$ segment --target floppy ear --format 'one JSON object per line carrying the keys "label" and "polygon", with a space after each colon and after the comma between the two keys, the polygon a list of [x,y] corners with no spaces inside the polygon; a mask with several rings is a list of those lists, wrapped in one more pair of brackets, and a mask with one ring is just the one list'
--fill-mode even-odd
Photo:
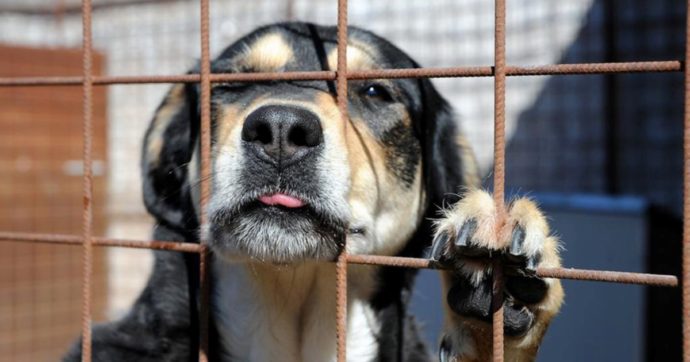
{"label": "floppy ear", "polygon": [[[459,131],[451,108],[447,101],[442,98],[428,79],[420,79],[418,84],[420,91],[420,100],[413,108],[413,127],[420,140],[422,152],[422,174],[427,201],[424,217],[411,239],[398,254],[399,256],[419,258],[431,244],[434,231],[433,220],[438,218],[441,207],[457,202],[459,187],[463,186],[463,173],[462,152],[466,152],[457,142]],[[408,304],[412,283],[418,270],[403,268],[382,268],[380,278],[387,282],[372,299],[375,306],[386,306],[392,303]]]}
{"label": "floppy ear", "polygon": [[176,84],[168,93],[156,112],[146,133],[142,155],[143,198],[148,211],[162,224],[186,236],[193,236],[198,224],[194,210],[188,178],[189,165],[196,143],[199,122],[198,105],[198,93],[196,84]]}
{"label": "floppy ear", "polygon": [[456,202],[459,189],[464,184],[463,175],[463,168],[471,166],[463,164],[462,152],[468,152],[458,145],[459,131],[451,106],[438,92],[429,79],[421,79],[422,106],[418,133],[421,137],[423,162],[423,173],[429,205],[428,217],[437,217],[436,213],[439,207]]}

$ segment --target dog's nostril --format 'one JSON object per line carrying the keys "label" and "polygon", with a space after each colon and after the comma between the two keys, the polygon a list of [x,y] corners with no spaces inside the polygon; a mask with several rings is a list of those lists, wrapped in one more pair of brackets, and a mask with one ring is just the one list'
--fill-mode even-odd
{"label": "dog's nostril", "polygon": [[271,122],[260,114],[252,114],[247,119],[242,130],[242,140],[247,142],[256,143],[264,145],[270,144],[274,142],[274,131]]}
{"label": "dog's nostril", "polygon": [[307,144],[306,137],[306,132],[303,128],[299,127],[295,127],[290,130],[288,137],[288,140],[295,146],[301,147],[308,146]]}
{"label": "dog's nostril", "polygon": [[315,147],[322,143],[323,134],[319,122],[315,119],[311,121],[303,119],[294,124],[288,135],[288,141],[298,147]]}
{"label": "dog's nostril", "polygon": [[273,137],[271,127],[267,124],[260,124],[256,129],[256,133],[255,140],[260,142],[263,144],[269,144],[273,142]]}
{"label": "dog's nostril", "polygon": [[317,146],[323,142],[323,132],[318,118],[311,112],[304,110],[299,110],[290,125],[290,128],[286,140],[291,146],[304,148],[305,147],[311,148]]}

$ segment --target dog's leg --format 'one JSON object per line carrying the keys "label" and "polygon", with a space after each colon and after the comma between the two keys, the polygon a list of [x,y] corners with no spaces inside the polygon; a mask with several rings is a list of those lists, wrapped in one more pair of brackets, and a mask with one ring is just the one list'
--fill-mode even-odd
{"label": "dog's leg", "polygon": [[444,332],[439,353],[441,361],[490,361],[492,354],[491,306],[492,278],[491,257],[500,257],[506,264],[507,273],[505,282],[504,307],[505,357],[507,361],[531,361],[535,359],[538,347],[550,321],[560,308],[564,295],[559,279],[544,279],[534,276],[534,270],[538,267],[560,267],[557,240],[549,234],[549,228],[545,218],[533,202],[525,198],[518,199],[507,205],[505,219],[499,216],[491,196],[482,190],[474,190],[469,192],[438,221],[431,256],[435,260],[453,267],[451,271],[442,271],[446,311]]}

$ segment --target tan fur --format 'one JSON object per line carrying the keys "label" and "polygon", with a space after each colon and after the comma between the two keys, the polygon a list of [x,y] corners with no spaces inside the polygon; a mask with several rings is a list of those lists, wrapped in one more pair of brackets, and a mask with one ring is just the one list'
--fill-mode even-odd
{"label": "tan fur", "polygon": [[[445,231],[455,235],[462,224],[470,218],[477,220],[477,230],[472,240],[475,245],[495,250],[502,250],[509,246],[513,228],[520,224],[526,231],[525,246],[527,253],[541,253],[542,257],[538,267],[560,267],[557,239],[549,235],[549,229],[545,218],[534,202],[526,198],[518,199],[509,204],[504,224],[498,225],[501,220],[498,214],[491,195],[481,190],[474,189],[467,192],[463,199],[446,212],[445,217],[437,223],[438,232]],[[551,320],[560,309],[564,296],[560,281],[556,279],[546,279],[549,289],[544,300],[537,305],[527,306],[535,315],[534,325],[525,336],[511,338],[506,336],[505,347],[505,361],[534,361],[539,344]],[[491,337],[492,333],[491,325],[471,319],[466,319],[452,312],[446,304],[445,334],[452,334],[464,329],[470,338],[463,340],[470,345],[453,346],[457,353],[456,360],[465,362],[484,361],[491,360],[492,354]],[[464,274],[478,278],[488,277],[487,273],[490,269],[490,265],[480,263],[468,264],[461,269]],[[443,296],[447,295],[453,277],[452,272],[441,272],[443,284]]]}
{"label": "tan fur", "polygon": [[438,222],[438,229],[449,230],[453,234],[457,234],[460,228],[467,220],[472,219],[476,220],[477,224],[477,229],[473,239],[476,243],[491,249],[500,249],[504,247],[507,240],[496,236],[498,216],[497,211],[492,196],[485,192],[473,192],[471,191],[466,193],[463,198],[449,209],[444,211],[444,218]]}
{"label": "tan fur", "polygon": [[281,34],[275,33],[270,33],[261,37],[245,49],[244,53],[238,60],[240,65],[257,72],[273,72],[281,70],[294,56],[293,52],[291,47]]}
{"label": "tan fur", "polygon": [[[376,54],[368,50],[360,44],[354,45],[349,43],[346,51],[347,57],[347,68],[350,70],[363,70],[379,68],[372,54]],[[336,47],[328,53],[327,59],[330,70],[336,70],[338,61],[338,51]]]}
{"label": "tan fur", "polygon": [[479,176],[479,168],[473,151],[472,150],[471,146],[465,136],[459,131],[456,140],[460,154],[463,179],[465,186],[469,188],[477,188],[481,183]]}
{"label": "tan fur", "polygon": [[233,152],[235,149],[234,143],[230,140],[234,138],[233,131],[237,132],[241,129],[237,126],[240,122],[240,109],[234,105],[224,105],[217,109],[218,114],[217,118],[216,135],[217,133],[216,140],[217,144],[225,151]]}
{"label": "tan fur", "polygon": [[176,84],[167,95],[162,105],[158,110],[152,122],[152,126],[146,147],[146,158],[151,167],[156,167],[159,161],[164,141],[164,133],[174,116],[184,104],[185,100],[185,86],[182,84]]}
{"label": "tan fur", "polygon": [[[366,241],[367,245],[354,241],[348,244],[348,249],[354,253],[375,253],[385,255],[391,255],[398,251],[413,233],[422,216],[424,195],[421,183],[421,167],[417,168],[414,181],[411,187],[405,187],[398,178],[391,174],[386,165],[386,150],[370,131],[364,120],[352,118],[347,125],[343,124],[333,96],[319,93],[315,100],[317,107],[333,117],[322,121],[324,132],[330,130],[342,133],[340,138],[344,143],[344,150],[348,156],[351,183],[348,199],[353,215],[353,221],[356,227],[357,222],[369,222],[371,238]],[[404,113],[401,118],[410,117]]]}

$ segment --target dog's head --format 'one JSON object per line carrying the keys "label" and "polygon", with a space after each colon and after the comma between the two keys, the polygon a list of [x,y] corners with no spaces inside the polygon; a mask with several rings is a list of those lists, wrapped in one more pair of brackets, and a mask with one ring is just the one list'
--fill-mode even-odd
{"label": "dog's head", "polygon": [[[345,237],[352,253],[396,254],[417,234],[415,233],[447,195],[463,183],[455,125],[450,108],[427,79],[382,79],[376,80],[348,81],[348,120],[343,118],[336,105],[334,83],[325,81],[280,81],[213,84],[211,100],[212,136],[212,193],[208,206],[209,221],[207,237],[215,253],[225,258],[248,257],[268,262],[283,263],[310,259],[331,260],[336,256]],[[149,210],[160,222],[178,230],[187,231],[197,229],[199,169],[199,85],[175,85],[157,111],[146,136],[143,157],[144,199]],[[271,25],[257,30],[228,47],[212,64],[212,72],[219,73],[336,70],[336,28],[300,23]],[[383,39],[360,29],[350,27],[347,53],[348,69],[413,68],[418,66],[410,57]]]}

